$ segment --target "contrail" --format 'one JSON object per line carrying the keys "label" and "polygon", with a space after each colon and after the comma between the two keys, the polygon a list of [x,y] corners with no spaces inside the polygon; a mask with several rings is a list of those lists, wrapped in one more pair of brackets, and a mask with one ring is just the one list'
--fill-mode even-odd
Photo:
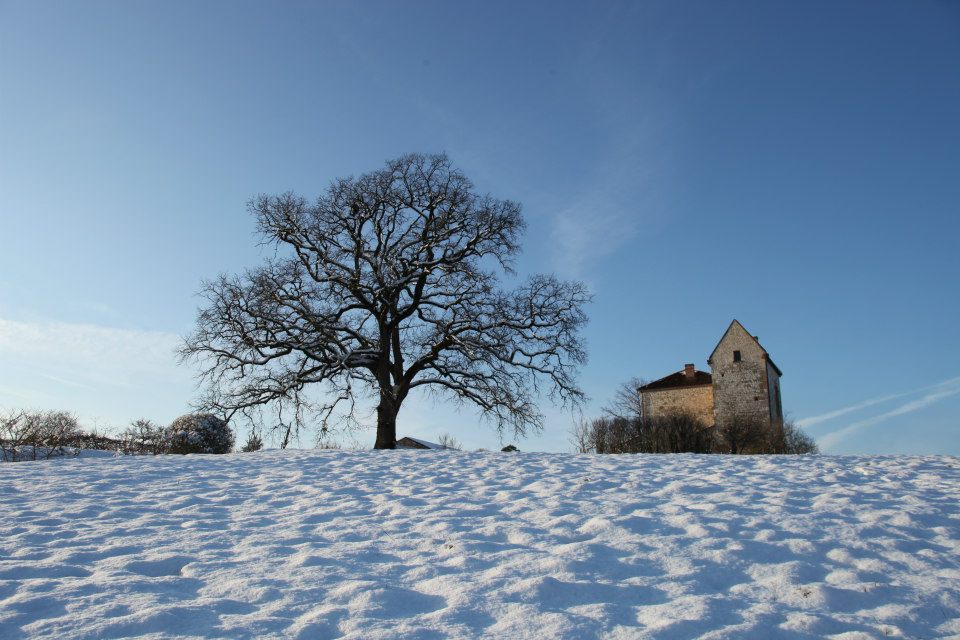
{"label": "contrail", "polygon": [[877,404],[929,390],[947,387],[960,383],[960,377],[954,377],[938,383],[900,393],[886,395],[866,400],[856,404],[822,414],[802,419],[796,421],[796,424],[801,427],[806,427],[828,421],[846,414],[860,410]]}
{"label": "contrail", "polygon": [[856,422],[818,438],[818,442],[824,449],[828,449],[851,434],[862,429],[869,427],[892,418],[919,410],[948,397],[960,394],[960,385],[956,385],[960,378],[954,378],[933,386],[936,390],[918,399],[903,404],[892,410],[882,414]]}

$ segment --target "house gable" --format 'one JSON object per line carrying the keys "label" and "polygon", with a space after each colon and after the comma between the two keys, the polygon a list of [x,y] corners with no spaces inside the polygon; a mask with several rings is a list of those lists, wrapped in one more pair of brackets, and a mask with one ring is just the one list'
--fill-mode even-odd
{"label": "house gable", "polygon": [[734,319],[728,327],[707,360],[712,369],[716,369],[718,365],[722,365],[735,360],[735,352],[739,352],[741,359],[757,362],[768,362],[776,372],[778,376],[782,376],[782,372],[772,360],[767,352],[760,343],[757,337],[750,334],[738,320]]}
{"label": "house gable", "polygon": [[782,424],[782,414],[779,384],[780,372],[756,337],[749,333],[742,324],[734,319],[710,356],[709,363],[713,372],[714,412],[717,426],[722,428],[743,421],[756,421],[768,426]]}

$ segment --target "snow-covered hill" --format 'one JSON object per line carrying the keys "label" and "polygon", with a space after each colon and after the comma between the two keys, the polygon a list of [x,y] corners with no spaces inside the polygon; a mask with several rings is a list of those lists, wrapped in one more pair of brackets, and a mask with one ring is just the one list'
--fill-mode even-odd
{"label": "snow-covered hill", "polygon": [[80,459],[0,465],[0,637],[103,638],[133,637],[312,638],[352,637],[709,638],[931,637],[960,636],[960,459],[949,457],[827,457],[601,456],[413,451],[379,452],[318,451],[151,458]]}

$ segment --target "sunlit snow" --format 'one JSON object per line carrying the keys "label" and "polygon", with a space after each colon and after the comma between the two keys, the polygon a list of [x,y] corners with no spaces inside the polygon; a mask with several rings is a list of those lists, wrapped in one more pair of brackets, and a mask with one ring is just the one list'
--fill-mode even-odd
{"label": "sunlit snow", "polygon": [[245,638],[442,638],[446,637],[575,638],[806,638],[941,637],[960,634],[960,460],[952,457],[846,457],[606,456],[438,451],[272,451],[253,454],[72,459],[0,464],[0,637],[73,638],[158,637]]}

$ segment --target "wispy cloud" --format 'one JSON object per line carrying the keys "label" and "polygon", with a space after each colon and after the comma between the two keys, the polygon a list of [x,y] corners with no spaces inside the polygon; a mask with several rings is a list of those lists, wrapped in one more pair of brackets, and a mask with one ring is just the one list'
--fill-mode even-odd
{"label": "wispy cloud", "polygon": [[73,410],[85,416],[115,420],[125,420],[144,415],[165,419],[185,407],[193,393],[191,372],[177,363],[175,349],[181,339],[173,333],[60,322],[28,322],[0,319],[0,406],[24,406]]}
{"label": "wispy cloud", "polygon": [[636,222],[615,207],[606,206],[598,199],[590,200],[590,204],[569,208],[557,214],[554,219],[551,235],[555,249],[555,268],[564,275],[582,277],[591,264],[619,250],[636,234]]}
{"label": "wispy cloud", "polygon": [[[50,379],[75,385],[87,384],[89,380],[121,386],[127,386],[129,375],[176,367],[174,352],[180,338],[172,333],[106,327],[94,325],[53,322],[32,323],[0,319],[0,355],[8,362],[13,359],[38,365],[51,364],[51,369],[39,372]],[[71,376],[64,373],[78,367]]]}
{"label": "wispy cloud", "polygon": [[[822,448],[828,450],[846,438],[855,433],[895,417],[911,413],[927,407],[947,398],[960,394],[960,377],[955,377],[925,388],[927,392],[921,397],[902,404],[891,410],[869,418],[863,419],[828,433],[820,437],[818,441]],[[898,394],[892,397],[900,397],[909,394]],[[881,400],[878,400],[869,404],[875,404]]]}
{"label": "wispy cloud", "polygon": [[85,384],[53,375],[41,373],[40,375],[44,378],[61,384],[77,388],[89,389],[90,387]]}
{"label": "wispy cloud", "polygon": [[557,211],[551,222],[551,243],[554,248],[554,269],[565,276],[582,277],[599,261],[621,250],[635,240],[645,225],[651,226],[660,219],[664,207],[665,185],[669,182],[667,156],[663,143],[658,140],[664,127],[656,127],[651,123],[632,124],[634,129],[631,135],[623,135],[607,150],[606,157],[577,188],[571,189],[568,203]]}
{"label": "wispy cloud", "polygon": [[903,397],[915,393],[920,390],[887,395],[869,399],[850,406],[795,421],[798,426],[805,428],[824,422],[879,404]]}

